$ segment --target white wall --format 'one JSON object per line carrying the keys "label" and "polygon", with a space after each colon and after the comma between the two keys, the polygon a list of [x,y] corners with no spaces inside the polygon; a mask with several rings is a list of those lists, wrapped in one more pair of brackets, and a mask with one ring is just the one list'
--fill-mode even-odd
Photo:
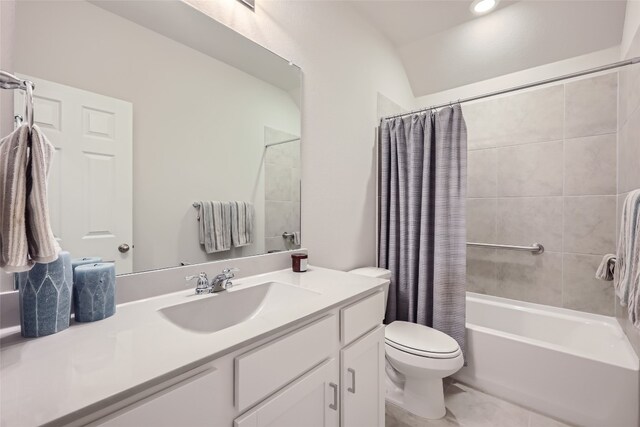
{"label": "white wall", "polygon": [[619,61],[620,47],[611,48],[544,65],[486,80],[480,81],[467,85],[444,91],[431,94],[416,98],[416,108],[442,104],[464,98],[471,97],[508,88],[543,80],[592,68],[614,62]]}
{"label": "white wall", "polygon": [[403,45],[399,49],[415,94],[419,96],[487,79],[580,55],[616,46],[620,43],[625,11],[624,1],[518,1],[494,12],[413,42]]}
{"label": "white wall", "polygon": [[[13,68],[13,58],[12,56],[13,50],[9,48],[13,44],[14,36],[14,23],[15,5],[14,1],[0,1],[0,70],[11,71]],[[5,90],[0,90],[0,136],[6,135],[13,130],[13,91]]]}
{"label": "white wall", "polygon": [[258,0],[255,14],[234,0],[199,1],[189,0],[191,4],[230,27],[299,65],[303,68],[302,165],[302,246],[309,248],[310,263],[340,269],[375,264],[375,195],[374,151],[377,91],[403,106],[411,105],[413,98],[403,67],[389,42],[373,29],[347,4],[339,2],[274,1]]}
{"label": "white wall", "polygon": [[[636,64],[620,70],[620,86],[618,111],[619,117],[618,160],[618,217],[620,217],[624,200],[629,191],[640,188],[640,171],[637,166],[640,152],[640,65]],[[622,59],[626,59],[640,55],[640,33],[638,29],[640,25],[640,2],[629,0],[624,30]],[[636,352],[640,357],[640,330],[634,327],[628,317],[627,308],[617,303],[616,308],[616,315],[619,321]]]}
{"label": "white wall", "polygon": [[[17,22],[15,71],[132,102],[134,110],[134,209],[134,271],[179,265],[180,261],[196,262],[264,253],[264,129],[266,125],[296,134],[300,132],[299,109],[288,93],[203,54],[86,2],[23,2],[17,4]],[[245,200],[254,202],[256,210],[256,236],[254,245],[209,256],[198,243],[196,213],[191,203],[200,199],[217,200]],[[73,254],[78,257],[92,254]]]}
{"label": "white wall", "polygon": [[[0,1],[0,70],[12,70],[12,49],[7,48],[13,44],[13,21],[15,6],[14,1]],[[12,116],[13,108],[13,91],[0,90],[0,136],[7,135],[13,128]],[[7,289],[12,289],[12,276],[5,274],[0,270],[0,291]],[[7,114],[8,110],[12,114]]]}
{"label": "white wall", "polygon": [[640,26],[640,0],[628,0],[626,5],[625,20],[620,48],[621,57],[624,59],[640,54],[638,44],[633,42]]}

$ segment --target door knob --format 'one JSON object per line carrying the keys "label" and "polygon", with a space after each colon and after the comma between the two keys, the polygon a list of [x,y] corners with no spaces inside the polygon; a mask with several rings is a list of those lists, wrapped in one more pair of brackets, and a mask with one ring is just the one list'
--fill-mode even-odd
{"label": "door knob", "polygon": [[118,246],[118,248],[119,252],[124,253],[128,252],[130,250],[130,246],[128,244],[124,243]]}

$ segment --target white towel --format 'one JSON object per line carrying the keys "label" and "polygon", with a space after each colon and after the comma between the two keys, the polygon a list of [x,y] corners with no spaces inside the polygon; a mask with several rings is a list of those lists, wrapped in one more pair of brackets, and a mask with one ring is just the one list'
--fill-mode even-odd
{"label": "white towel", "polygon": [[231,224],[230,205],[228,202],[212,201],[200,201],[199,212],[200,219],[199,230],[199,240],[200,244],[204,245],[206,253],[213,253],[223,251],[230,250],[231,246]]}
{"label": "white towel", "polygon": [[627,279],[627,305],[629,318],[636,327],[640,329],[640,190],[636,190],[630,205],[635,209],[632,213],[631,219],[633,219],[632,223],[631,234],[627,237],[631,243],[629,251],[630,255],[627,257],[628,261],[625,272]]}
{"label": "white towel", "polygon": [[231,203],[231,230],[232,242],[235,247],[242,247],[253,243],[254,235],[254,208],[251,202],[236,201]]}
{"label": "white towel", "polygon": [[624,202],[621,218],[620,234],[619,235],[615,270],[614,277],[614,285],[615,291],[622,305],[628,305],[630,300],[630,292],[634,287],[637,288],[638,257],[640,253],[639,230],[638,231],[640,216],[640,190],[634,190],[628,194]]}
{"label": "white towel", "polygon": [[[22,125],[0,142],[0,266],[9,272],[27,271],[37,262],[45,263],[56,260],[61,249],[54,236],[50,226],[47,197],[47,178],[53,154],[55,149],[35,124],[30,133],[28,125]],[[27,149],[30,144],[32,150]]]}
{"label": "white towel", "polygon": [[48,140],[37,125],[33,125],[31,135],[31,173],[32,187],[27,200],[27,238],[29,245],[29,254],[32,260],[39,263],[48,263],[56,260],[61,249],[51,229],[49,212],[48,208],[47,183],[51,162],[56,149]]}
{"label": "white towel", "polygon": [[[633,288],[630,291],[628,310],[630,320],[632,321],[635,326],[640,329],[640,268],[636,268],[636,273],[633,280],[634,284]],[[640,238],[636,239],[636,244],[640,246]],[[636,257],[636,265],[640,264],[640,260]]]}
{"label": "white towel", "polygon": [[605,254],[596,272],[595,277],[600,280],[605,281],[612,281],[614,278],[615,263],[616,257],[614,254]]}

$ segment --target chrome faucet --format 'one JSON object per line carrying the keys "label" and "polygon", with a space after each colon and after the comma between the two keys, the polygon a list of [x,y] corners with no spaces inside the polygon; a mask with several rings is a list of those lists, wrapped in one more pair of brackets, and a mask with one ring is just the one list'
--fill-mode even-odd
{"label": "chrome faucet", "polygon": [[214,277],[211,282],[211,290],[210,292],[214,293],[222,291],[230,288],[233,284],[230,280],[235,277],[234,273],[240,270],[236,268],[225,268],[223,272]]}
{"label": "chrome faucet", "polygon": [[185,280],[189,281],[197,278],[197,285],[195,291],[198,295],[205,293],[217,293],[228,289],[233,285],[230,280],[235,277],[234,273],[240,270],[236,268],[225,268],[223,272],[215,276],[210,282],[205,272],[201,272],[198,276],[193,275],[191,276],[186,276]]}
{"label": "chrome faucet", "polygon": [[196,294],[200,295],[201,294],[210,292],[210,287],[208,278],[206,272],[201,272],[198,276],[194,275],[186,276],[185,279],[186,281],[190,281],[197,278],[197,284],[195,290]]}

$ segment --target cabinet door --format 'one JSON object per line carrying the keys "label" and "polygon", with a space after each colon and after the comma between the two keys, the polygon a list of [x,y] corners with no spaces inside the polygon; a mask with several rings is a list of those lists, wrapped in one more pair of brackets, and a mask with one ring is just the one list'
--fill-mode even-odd
{"label": "cabinet door", "polygon": [[238,418],[234,422],[234,427],[339,427],[339,408],[338,363],[335,359],[331,359],[274,395],[263,403]]}
{"label": "cabinet door", "polygon": [[212,367],[192,374],[185,379],[164,388],[122,409],[111,415],[91,424],[91,426],[112,427],[139,427],[144,426],[165,427],[190,427],[215,426],[216,413],[215,406],[210,403],[216,395],[223,392],[218,385],[218,371]]}
{"label": "cabinet door", "polygon": [[385,350],[384,345],[384,326],[381,325],[363,337],[341,351],[341,365],[342,427],[384,427],[385,422],[384,411],[385,386],[384,377]]}

